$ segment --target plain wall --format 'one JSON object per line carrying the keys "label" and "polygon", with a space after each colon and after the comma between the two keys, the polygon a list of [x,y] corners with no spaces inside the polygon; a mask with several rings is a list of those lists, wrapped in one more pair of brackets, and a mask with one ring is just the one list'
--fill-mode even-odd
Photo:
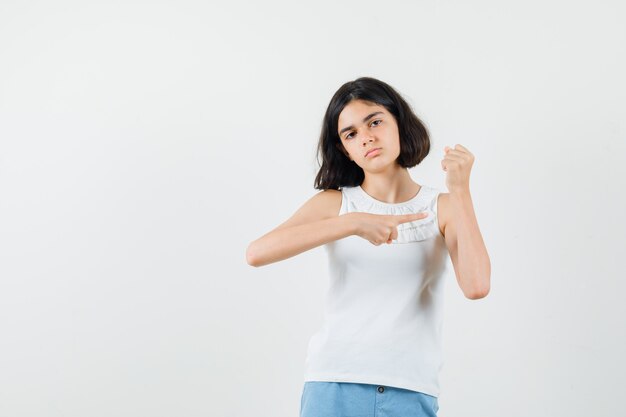
{"label": "plain wall", "polygon": [[626,370],[625,282],[624,278],[626,114],[626,8],[622,2],[529,1],[525,2],[471,1],[228,2],[132,1],[4,1],[0,3],[0,416],[94,417],[101,416],[296,416],[299,410],[308,338],[322,325],[322,308],[328,282],[326,252],[320,247],[278,263],[254,269],[245,260],[246,245],[284,221],[314,193],[315,151],[326,106],[340,85],[361,76],[379,77],[402,93],[431,131],[432,153],[409,173],[417,183],[445,188],[445,173],[440,166],[444,147],[462,144],[476,156],[470,183],[475,212],[492,262],[491,293],[482,300],[465,299],[452,273],[447,275],[444,332],[445,357],[439,401],[441,417],[614,416],[620,413]]}

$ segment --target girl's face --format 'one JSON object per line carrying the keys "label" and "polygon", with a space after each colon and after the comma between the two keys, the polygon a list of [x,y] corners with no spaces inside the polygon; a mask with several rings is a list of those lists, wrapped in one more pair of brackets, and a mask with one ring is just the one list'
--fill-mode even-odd
{"label": "girl's face", "polygon": [[[361,100],[353,100],[344,107],[338,118],[338,133],[343,152],[360,167],[368,171],[378,171],[389,164],[394,163],[400,154],[400,146],[398,126],[394,116],[382,106]],[[368,150],[379,149],[368,154]]]}

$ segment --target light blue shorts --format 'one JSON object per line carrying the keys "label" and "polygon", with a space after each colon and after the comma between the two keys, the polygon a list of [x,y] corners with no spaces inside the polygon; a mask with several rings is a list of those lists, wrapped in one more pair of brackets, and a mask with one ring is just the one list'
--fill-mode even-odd
{"label": "light blue shorts", "polygon": [[355,383],[312,381],[306,381],[303,388],[301,400],[300,417],[436,417],[439,408],[437,398],[427,394],[401,388],[378,385]]}

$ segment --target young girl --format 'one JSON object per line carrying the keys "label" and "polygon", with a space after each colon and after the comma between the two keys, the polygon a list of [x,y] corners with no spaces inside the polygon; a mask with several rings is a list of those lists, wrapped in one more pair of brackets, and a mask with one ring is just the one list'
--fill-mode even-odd
{"label": "young girl", "polygon": [[488,294],[490,286],[490,260],[477,223],[469,188],[469,179],[474,157],[464,146],[456,145],[453,149],[446,146],[441,165],[446,174],[447,194],[432,186],[414,182],[407,169],[419,164],[429,153],[430,141],[427,129],[399,93],[386,83],[370,77],[363,77],[344,84],[333,96],[325,114],[317,151],[323,160],[314,185],[321,191],[308,200],[291,218],[249,245],[246,256],[249,265],[260,266],[283,260],[323,244],[328,252],[330,284],[325,305],[325,324],[309,341],[300,412],[300,417],[361,416],[437,416],[439,390],[438,375],[443,363],[441,342],[444,275],[447,256],[451,258],[458,284],[467,299],[480,299]]}

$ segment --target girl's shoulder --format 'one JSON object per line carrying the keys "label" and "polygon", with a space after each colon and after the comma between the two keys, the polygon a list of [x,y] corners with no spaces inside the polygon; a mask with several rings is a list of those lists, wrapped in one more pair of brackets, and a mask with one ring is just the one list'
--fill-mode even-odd
{"label": "girl's shoulder", "polygon": [[342,190],[327,189],[322,191],[321,191],[316,195],[322,202],[323,207],[328,217],[338,216],[341,208],[342,200]]}
{"label": "girl's shoulder", "polygon": [[271,231],[289,227],[325,219],[338,216],[341,207],[342,199],[342,195],[341,191],[333,190],[329,189],[320,191],[311,197],[300,206],[291,217]]}
{"label": "girl's shoulder", "polygon": [[326,189],[318,192],[314,195],[303,205],[302,209],[312,212],[315,212],[318,217],[325,218],[333,217],[338,215],[342,201],[342,190]]}

